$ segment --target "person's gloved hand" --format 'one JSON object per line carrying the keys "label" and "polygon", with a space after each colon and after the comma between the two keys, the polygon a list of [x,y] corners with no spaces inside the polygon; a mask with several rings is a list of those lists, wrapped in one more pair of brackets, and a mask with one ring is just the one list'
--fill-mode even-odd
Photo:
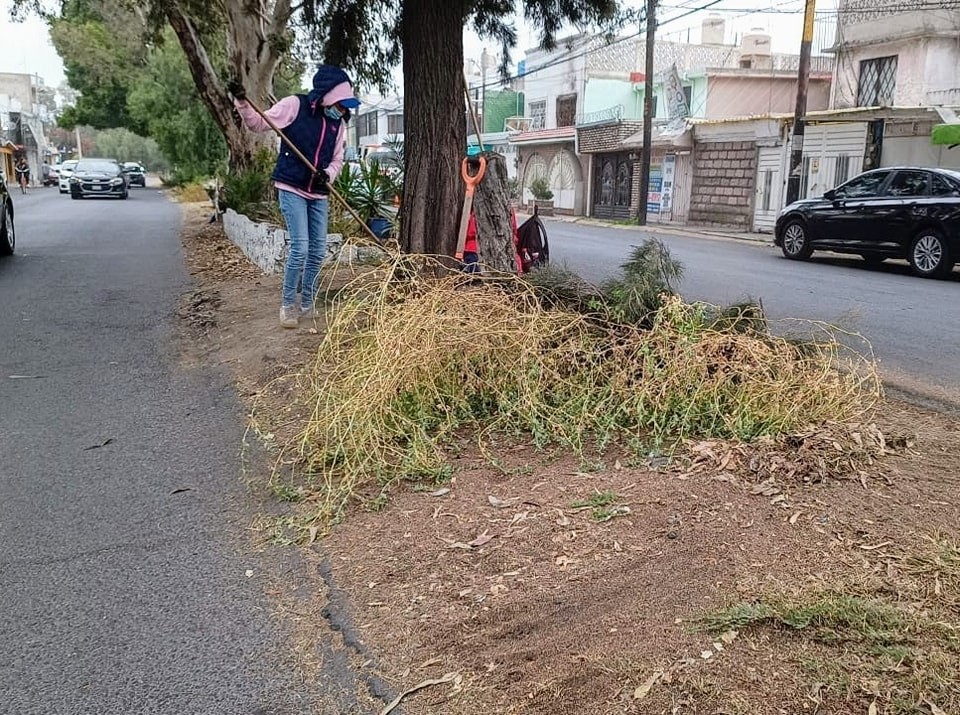
{"label": "person's gloved hand", "polygon": [[327,172],[321,169],[313,174],[313,180],[312,185],[314,190],[322,193],[328,191],[329,183],[329,178]]}
{"label": "person's gloved hand", "polygon": [[227,84],[227,91],[237,100],[242,101],[246,99],[246,91],[241,83],[235,79],[230,79]]}

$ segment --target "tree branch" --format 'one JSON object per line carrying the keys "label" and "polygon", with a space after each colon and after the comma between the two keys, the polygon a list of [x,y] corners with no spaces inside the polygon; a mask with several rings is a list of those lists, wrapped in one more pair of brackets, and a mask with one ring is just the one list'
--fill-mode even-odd
{"label": "tree branch", "polygon": [[[293,13],[291,0],[276,0],[270,21],[267,36],[268,40],[284,36],[287,32],[289,21]],[[277,53],[273,48],[277,45],[270,41],[271,53],[271,57]]]}
{"label": "tree branch", "polygon": [[232,104],[227,95],[220,85],[217,74],[192,22],[184,13],[175,1],[167,6],[165,13],[170,24],[176,35],[188,61],[188,67],[196,85],[200,96],[210,111],[212,116],[223,132],[227,134],[236,128]]}

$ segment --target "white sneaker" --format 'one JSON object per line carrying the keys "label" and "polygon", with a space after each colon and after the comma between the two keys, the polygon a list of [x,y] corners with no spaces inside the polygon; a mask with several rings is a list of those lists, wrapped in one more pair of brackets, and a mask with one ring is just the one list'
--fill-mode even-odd
{"label": "white sneaker", "polygon": [[280,310],[280,323],[283,328],[298,328],[299,312],[297,306],[282,306]]}

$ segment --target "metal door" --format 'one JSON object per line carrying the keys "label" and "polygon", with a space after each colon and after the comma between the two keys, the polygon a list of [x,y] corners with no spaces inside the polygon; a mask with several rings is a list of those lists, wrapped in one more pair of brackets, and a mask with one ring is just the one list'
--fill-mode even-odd
{"label": "metal door", "polygon": [[783,163],[784,157],[783,147],[761,147],[758,151],[758,158],[755,193],[754,230],[760,232],[773,232],[777,216],[782,204],[784,183]]}
{"label": "metal door", "polygon": [[633,181],[633,163],[625,152],[621,154],[601,154],[596,157],[594,172],[593,201],[592,215],[598,218],[628,219],[631,215],[631,204]]}

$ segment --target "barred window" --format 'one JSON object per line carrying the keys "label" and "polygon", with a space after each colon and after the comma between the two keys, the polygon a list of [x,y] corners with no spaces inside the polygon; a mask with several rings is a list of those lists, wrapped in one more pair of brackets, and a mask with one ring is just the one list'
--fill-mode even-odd
{"label": "barred window", "polygon": [[544,129],[546,125],[546,101],[544,100],[534,102],[529,102],[529,113],[531,120],[531,124],[530,128],[533,130]]}
{"label": "barred window", "polygon": [[392,114],[388,116],[388,134],[393,135],[404,133],[404,118],[403,114]]}
{"label": "barred window", "polygon": [[897,66],[897,56],[890,56],[861,61],[858,88],[857,105],[861,107],[880,106],[892,106],[894,102]]}

